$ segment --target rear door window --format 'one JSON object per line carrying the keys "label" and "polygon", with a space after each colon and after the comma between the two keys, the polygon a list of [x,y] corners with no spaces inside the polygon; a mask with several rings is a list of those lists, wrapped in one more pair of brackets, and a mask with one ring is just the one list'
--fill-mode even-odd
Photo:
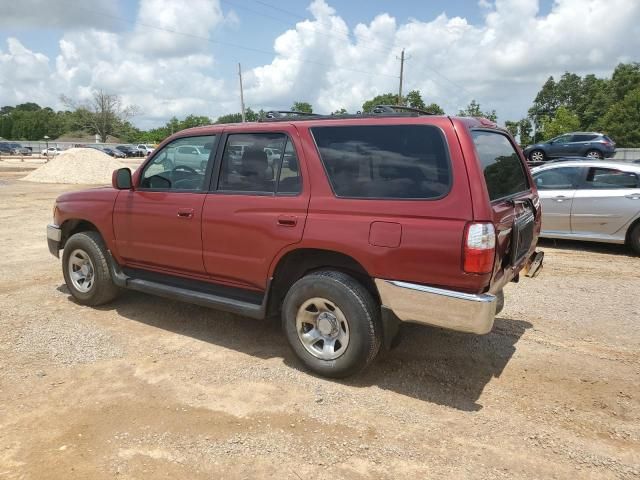
{"label": "rear door window", "polygon": [[512,196],[525,191],[529,189],[527,178],[523,165],[515,149],[507,137],[500,133],[481,130],[472,131],[472,136],[478,155],[491,201]]}
{"label": "rear door window", "polygon": [[622,171],[617,169],[601,168],[590,168],[587,177],[585,188],[596,189],[632,189],[640,187],[638,177],[635,173]]}
{"label": "rear door window", "polygon": [[375,125],[367,126],[346,126],[316,127],[311,129],[322,161],[334,192],[338,197],[355,198],[400,199],[435,199],[443,197],[449,192],[451,184],[451,170],[447,147],[442,132],[436,127],[428,125]]}

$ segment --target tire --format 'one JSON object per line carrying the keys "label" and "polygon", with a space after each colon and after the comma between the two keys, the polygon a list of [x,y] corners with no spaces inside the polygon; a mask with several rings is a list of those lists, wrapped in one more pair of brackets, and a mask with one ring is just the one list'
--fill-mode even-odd
{"label": "tire", "polygon": [[100,235],[92,230],[72,235],[65,244],[62,260],[63,273],[66,284],[70,292],[77,302],[83,305],[96,306],[110,302],[118,296],[120,289],[112,281],[107,260],[106,247]]}
{"label": "tire", "polygon": [[628,243],[629,245],[637,255],[640,255],[640,223],[637,223],[631,230],[628,237]]}
{"label": "tire", "polygon": [[604,158],[603,154],[600,151],[593,149],[586,152],[585,156],[592,159],[596,159],[600,160]]}
{"label": "tire", "polygon": [[533,162],[541,162],[546,160],[546,156],[544,152],[544,151],[537,149],[538,150],[533,150],[529,155],[529,160]]}
{"label": "tire", "polygon": [[309,370],[326,377],[342,378],[355,374],[368,366],[376,356],[380,348],[382,332],[379,306],[367,289],[349,275],[336,271],[322,271],[312,273],[301,278],[290,288],[283,302],[282,315],[283,330],[292,349]]}

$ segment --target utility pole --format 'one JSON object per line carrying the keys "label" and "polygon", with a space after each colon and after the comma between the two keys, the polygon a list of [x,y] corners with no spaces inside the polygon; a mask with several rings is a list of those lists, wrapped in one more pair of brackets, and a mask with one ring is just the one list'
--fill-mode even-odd
{"label": "utility pole", "polygon": [[245,110],[243,93],[243,89],[242,76],[241,65],[242,64],[238,63],[238,69],[240,88],[241,111],[242,118],[242,122],[245,123],[246,121],[245,114]]}
{"label": "utility pole", "polygon": [[402,105],[402,98],[403,78],[403,74],[405,58],[405,50],[403,49],[401,53],[400,62],[400,73],[399,82],[398,105]]}

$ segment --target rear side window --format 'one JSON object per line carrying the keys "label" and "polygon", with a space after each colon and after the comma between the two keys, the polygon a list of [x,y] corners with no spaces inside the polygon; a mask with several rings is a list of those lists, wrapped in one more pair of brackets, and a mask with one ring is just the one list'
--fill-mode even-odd
{"label": "rear side window", "polygon": [[528,183],[523,165],[516,151],[506,136],[495,132],[477,130],[471,132],[483,172],[489,195],[491,201],[511,196],[528,190]]}
{"label": "rear side window", "polygon": [[426,125],[375,125],[366,126],[315,127],[311,129],[327,174],[334,192],[338,197],[359,198],[400,199],[434,199],[441,198],[449,192],[451,183],[451,172],[448,152],[443,135],[437,127]]}
{"label": "rear side window", "polygon": [[631,172],[626,172],[614,169],[602,168],[590,168],[587,178],[585,188],[606,189],[623,189],[638,188],[639,186],[638,178],[636,174]]}
{"label": "rear side window", "polygon": [[597,135],[583,134],[575,134],[577,135],[573,135],[572,141],[575,142],[584,142],[591,141],[595,139],[596,139]]}

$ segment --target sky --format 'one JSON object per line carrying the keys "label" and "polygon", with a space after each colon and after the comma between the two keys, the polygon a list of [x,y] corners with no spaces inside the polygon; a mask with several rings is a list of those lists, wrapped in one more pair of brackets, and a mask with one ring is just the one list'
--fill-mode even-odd
{"label": "sky", "polygon": [[237,63],[242,63],[245,105],[255,109],[289,109],[294,101],[308,101],[319,114],[345,108],[352,113],[361,109],[362,103],[375,95],[398,90],[401,50],[406,53],[404,91],[419,89],[426,103],[436,102],[452,115],[475,98],[485,110],[496,109],[499,123],[524,117],[540,87],[551,74],[557,78],[565,71],[609,77],[618,62],[640,61],[640,0],[218,0],[0,0],[0,107],[29,101],[62,110],[61,94],[81,103],[97,88],[120,96],[125,105],[137,105],[139,113],[132,122],[142,129],[163,125],[169,118],[194,114],[215,117],[240,111]]}

